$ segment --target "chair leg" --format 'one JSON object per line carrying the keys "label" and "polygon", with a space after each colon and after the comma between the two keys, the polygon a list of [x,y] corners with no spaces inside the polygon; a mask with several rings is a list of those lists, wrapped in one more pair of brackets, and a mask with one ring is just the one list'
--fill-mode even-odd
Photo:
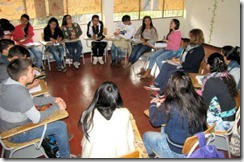
{"label": "chair leg", "polygon": [[228,157],[231,158],[230,148],[228,136],[225,136],[226,144],[227,145]]}
{"label": "chair leg", "polygon": [[82,55],[83,60],[83,64],[85,64],[84,52]]}
{"label": "chair leg", "polygon": [[5,157],[4,156],[5,149],[2,147],[1,158]]}

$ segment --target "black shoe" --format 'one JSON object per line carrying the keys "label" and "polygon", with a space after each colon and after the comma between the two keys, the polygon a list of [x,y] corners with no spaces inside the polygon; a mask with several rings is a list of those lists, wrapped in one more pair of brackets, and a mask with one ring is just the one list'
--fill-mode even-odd
{"label": "black shoe", "polygon": [[57,69],[57,71],[61,72],[62,70],[63,69],[59,66],[55,69]]}
{"label": "black shoe", "polygon": [[62,66],[61,67],[61,71],[64,72],[66,71],[66,67]]}
{"label": "black shoe", "polygon": [[116,65],[117,66],[121,66],[121,61],[118,61]]}
{"label": "black shoe", "polygon": [[116,65],[116,61],[114,60],[112,60],[111,65],[114,66]]}

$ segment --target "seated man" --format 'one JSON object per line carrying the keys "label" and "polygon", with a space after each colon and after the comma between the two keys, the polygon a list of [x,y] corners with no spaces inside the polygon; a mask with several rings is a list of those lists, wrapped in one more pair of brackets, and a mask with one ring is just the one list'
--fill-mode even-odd
{"label": "seated man", "polygon": [[[33,82],[34,76],[32,65],[32,61],[29,59],[19,58],[9,63],[7,67],[7,71],[10,77],[4,81],[0,85],[0,133],[7,130],[23,125],[27,124],[29,122],[38,123],[49,117],[49,116],[58,111],[66,109],[66,103],[59,97],[36,97],[32,98],[26,86],[27,84]],[[68,139],[67,129],[66,124],[62,121],[55,121],[47,125],[46,136],[54,134],[58,145],[61,158],[70,158],[70,149]],[[11,137],[10,141],[16,143],[20,143],[32,140],[41,137],[43,130],[43,126],[42,126]],[[34,105],[44,105],[50,103],[53,105],[44,111],[38,111]]]}

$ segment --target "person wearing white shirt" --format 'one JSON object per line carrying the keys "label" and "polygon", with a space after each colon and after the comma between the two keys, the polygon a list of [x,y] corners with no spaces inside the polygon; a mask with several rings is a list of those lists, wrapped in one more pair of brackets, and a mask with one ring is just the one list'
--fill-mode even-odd
{"label": "person wearing white shirt", "polygon": [[[114,41],[113,42],[111,48],[111,65],[121,65],[122,52],[123,53],[131,53],[131,45],[129,41],[128,40],[132,39],[135,32],[135,26],[131,24],[130,17],[129,15],[124,15],[122,18],[122,22],[117,23],[115,28],[114,37],[118,39]],[[116,57],[116,53],[117,55],[117,60]]]}

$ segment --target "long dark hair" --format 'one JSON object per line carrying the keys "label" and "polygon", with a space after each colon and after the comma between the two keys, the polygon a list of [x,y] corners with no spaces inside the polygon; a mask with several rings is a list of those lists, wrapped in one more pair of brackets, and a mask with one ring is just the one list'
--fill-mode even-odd
{"label": "long dark hair", "polygon": [[81,116],[83,120],[78,123],[79,127],[82,123],[83,130],[85,134],[85,136],[89,141],[89,134],[88,134],[93,125],[93,121],[94,111],[96,109],[100,112],[102,116],[108,120],[110,120],[113,114],[113,112],[116,108],[120,108],[123,107],[123,102],[120,94],[116,84],[110,81],[105,81],[107,82],[102,83],[96,91],[93,99],[91,103],[88,108],[87,108],[82,112]]}
{"label": "long dark hair", "polygon": [[69,17],[71,17],[71,15],[67,14],[66,16],[65,14],[62,20],[62,26],[66,26],[67,24],[66,18]]}
{"label": "long dark hair", "polygon": [[22,18],[20,19],[25,18],[28,20],[28,22],[25,28],[24,27],[25,36],[26,38],[28,34],[28,30],[30,23],[29,22],[30,19],[28,15],[26,14],[24,14],[20,17]]}
{"label": "long dark hair", "polygon": [[[210,71],[211,73],[216,72],[227,72],[227,66],[224,61],[223,55],[220,54],[216,52],[214,53],[209,56],[207,61],[210,67]],[[233,76],[228,74],[228,76],[227,77],[223,77],[221,78],[224,82],[228,88],[230,94],[232,98],[235,98],[237,96],[237,92],[235,80],[234,80]]]}
{"label": "long dark hair", "polygon": [[225,46],[221,48],[221,50],[224,55],[227,59],[228,60],[232,60],[236,61],[240,66],[240,56],[234,47],[233,47],[229,45],[227,46]]}
{"label": "long dark hair", "polygon": [[[165,94],[165,107],[166,113],[169,113],[170,109],[170,107],[174,104],[178,105],[176,107],[180,109],[175,111],[179,112],[181,117],[183,118],[187,116],[189,129],[190,133],[193,134],[197,132],[202,131],[206,129],[207,109],[207,108],[204,103],[202,97],[197,94],[193,86],[190,78],[188,74],[180,71],[177,71],[171,75],[170,79],[169,79]],[[170,118],[170,113],[169,116]]]}
{"label": "long dark hair", "polygon": [[143,35],[142,35],[146,27],[145,21],[146,19],[150,19],[150,28],[154,28],[152,20],[150,16],[144,16],[142,22],[141,36],[143,39]]}
{"label": "long dark hair", "polygon": [[[172,20],[175,25],[174,29],[177,30],[179,29],[180,25],[180,21],[177,19],[172,19]],[[172,31],[172,29],[170,29],[168,34],[167,34],[166,38],[167,40],[169,35]]]}
{"label": "long dark hair", "polygon": [[56,26],[57,25],[55,29],[55,32],[58,28],[59,30],[59,25],[58,21],[55,17],[51,17],[53,18],[50,18],[47,24],[46,28],[50,30],[50,23],[55,22],[56,22]]}

